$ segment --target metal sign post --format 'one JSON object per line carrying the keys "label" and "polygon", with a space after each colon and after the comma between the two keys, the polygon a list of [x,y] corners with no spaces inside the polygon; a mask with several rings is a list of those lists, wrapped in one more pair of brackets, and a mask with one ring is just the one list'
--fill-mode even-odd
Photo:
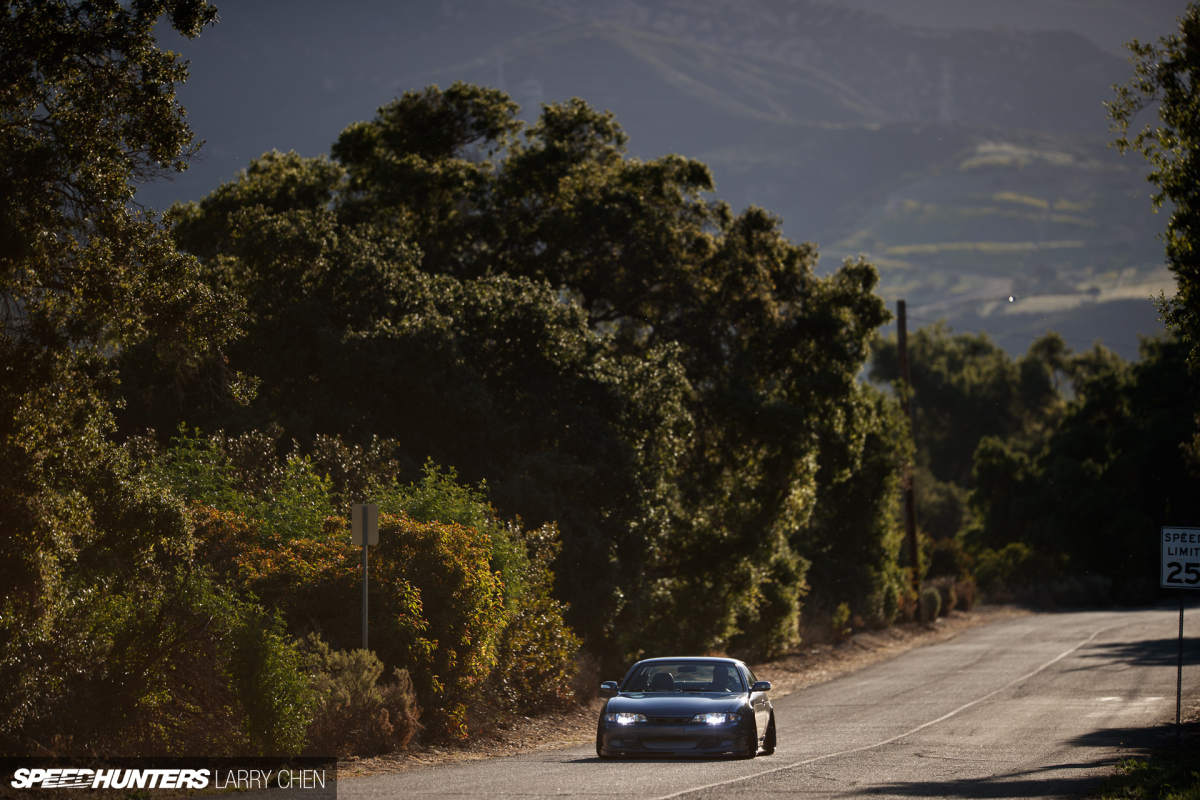
{"label": "metal sign post", "polygon": [[368,650],[368,548],[378,544],[378,506],[374,504],[353,504],[352,509],[352,530],[354,543],[362,546],[363,592],[362,617],[363,649]]}
{"label": "metal sign post", "polygon": [[1181,588],[1179,592],[1180,602],[1179,625],[1178,652],[1177,675],[1176,733],[1177,750],[1181,747],[1181,704],[1182,682],[1183,650],[1184,599],[1184,593]]}
{"label": "metal sign post", "polygon": [[1164,527],[1160,530],[1161,556],[1160,586],[1167,588],[1178,588],[1180,601],[1177,673],[1176,734],[1177,747],[1181,746],[1181,714],[1184,608],[1184,588],[1200,588],[1200,528]]}

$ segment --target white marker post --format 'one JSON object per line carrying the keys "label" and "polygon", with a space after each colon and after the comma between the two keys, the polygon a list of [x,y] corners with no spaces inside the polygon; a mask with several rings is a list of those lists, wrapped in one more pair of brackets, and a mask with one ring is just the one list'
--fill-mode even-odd
{"label": "white marker post", "polygon": [[1183,655],[1184,588],[1200,588],[1200,528],[1168,527],[1161,528],[1161,559],[1160,586],[1167,588],[1179,588],[1180,601],[1177,676],[1177,700],[1176,715],[1177,747],[1181,745],[1181,698]]}
{"label": "white marker post", "polygon": [[378,506],[374,504],[353,504],[352,509],[352,530],[354,543],[362,546],[363,590],[362,619],[363,649],[368,650],[368,547],[378,545]]}

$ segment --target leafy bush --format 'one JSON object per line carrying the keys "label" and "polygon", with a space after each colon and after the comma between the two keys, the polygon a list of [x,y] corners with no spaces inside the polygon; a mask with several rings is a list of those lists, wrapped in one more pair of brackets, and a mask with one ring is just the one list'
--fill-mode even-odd
{"label": "leafy bush", "polygon": [[968,612],[976,605],[978,594],[976,583],[972,578],[964,578],[955,582],[955,593],[957,597],[957,602],[956,607]]}
{"label": "leafy bush", "polygon": [[[518,521],[507,525],[498,521],[486,497],[486,483],[474,488],[458,484],[456,471],[426,462],[419,482],[404,484],[385,472],[397,466],[386,458],[387,442],[376,441],[370,449],[345,445],[337,437],[321,437],[320,452],[310,460],[291,456],[281,465],[272,433],[253,432],[235,438],[181,434],[171,449],[155,458],[167,464],[158,474],[207,476],[204,482],[193,480],[184,486],[196,496],[221,499],[232,513],[198,510],[198,518],[210,519],[200,543],[201,556],[229,580],[245,582],[250,561],[266,565],[253,576],[255,591],[263,597],[296,601],[292,577],[328,572],[331,557],[342,561],[338,589],[308,587],[320,601],[305,600],[305,612],[292,612],[289,618],[321,620],[331,615],[328,606],[344,607],[344,627],[321,627],[327,636],[346,636],[332,631],[359,630],[349,621],[356,608],[359,550],[342,554],[343,544],[327,547],[321,543],[344,536],[344,522],[331,516],[318,525],[311,518],[323,507],[329,512],[368,497],[379,504],[382,513],[417,523],[451,523],[470,533],[474,546],[484,545],[489,570],[500,578],[496,586],[503,603],[504,634],[496,640],[495,666],[486,690],[479,689],[491,707],[515,713],[560,706],[570,698],[574,659],[579,642],[562,619],[567,607],[554,599],[552,563],[562,545],[552,523],[528,534]],[[399,602],[403,639],[420,651],[432,647],[417,592]],[[413,675],[436,731],[440,702],[434,700],[413,665]],[[312,482],[313,469],[328,468],[340,478]],[[299,476],[290,483],[317,487],[314,492],[288,491],[290,472]],[[280,525],[279,519],[306,519],[304,526]],[[354,640],[335,641],[343,650],[355,646]],[[373,622],[372,641],[379,641],[378,622]],[[411,663],[396,656],[388,664]],[[223,469],[211,469],[206,463],[217,462]],[[247,497],[251,485],[259,495]],[[197,485],[216,487],[196,492]],[[379,602],[372,591],[372,609]],[[383,550],[372,552],[373,562]]]}
{"label": "leafy bush", "polygon": [[412,683],[406,670],[394,669],[394,682],[381,685],[377,682],[384,669],[383,663],[372,653],[364,650],[334,651],[315,634],[310,634],[301,642],[315,697],[312,720],[308,727],[306,752],[315,755],[372,755],[391,752],[406,747],[421,726]]}
{"label": "leafy bush", "polygon": [[958,606],[957,583],[956,578],[943,576],[926,582],[926,585],[936,590],[939,595],[939,608],[938,615],[946,616]]}
{"label": "leafy bush", "polygon": [[336,512],[333,481],[327,476],[319,473],[311,458],[292,451],[280,464],[272,451],[278,443],[268,433],[252,432],[231,439],[221,432],[206,436],[198,430],[188,431],[182,424],[168,447],[160,453],[150,438],[140,437],[131,445],[145,460],[146,469],[187,501],[227,511],[238,512],[257,522],[260,532],[285,539],[318,537],[322,534],[325,519]]}
{"label": "leafy bush", "polygon": [[921,620],[928,622],[937,618],[940,614],[942,601],[940,592],[934,586],[926,586],[922,591],[920,597],[920,610]]}
{"label": "leafy bush", "polygon": [[843,601],[834,611],[831,618],[831,627],[835,639],[843,639],[850,635],[851,631],[850,625],[851,611],[849,604]]}
{"label": "leafy bush", "polygon": [[243,729],[248,741],[248,754],[275,756],[299,754],[303,749],[312,699],[301,657],[296,647],[285,637],[282,622],[274,615],[255,609],[240,618],[230,637],[232,648],[227,669],[237,698],[243,711]]}
{"label": "leafy bush", "polygon": [[736,617],[737,633],[729,639],[729,649],[755,660],[763,660],[777,657],[799,641],[799,612],[802,598],[809,592],[805,579],[809,563],[783,547],[779,547],[773,558],[766,562],[764,572],[754,590],[747,592],[746,603]]}
{"label": "leafy bush", "polygon": [[4,714],[0,716],[0,750],[7,754],[77,754],[103,752],[114,755],[225,755],[299,753],[307,720],[306,677],[289,642],[282,637],[272,615],[219,589],[201,570],[182,569],[169,575],[150,572],[122,583],[107,581],[86,584],[73,579],[48,612],[43,625],[22,631],[7,628],[0,651],[0,674],[5,679]]}
{"label": "leafy bush", "polygon": [[925,574],[927,578],[949,577],[955,579],[965,579],[971,575],[974,565],[974,559],[967,553],[955,538],[938,539],[931,542],[924,556],[927,567]]}
{"label": "leafy bush", "polygon": [[1194,741],[1185,738],[1182,749],[1172,746],[1160,748],[1151,753],[1148,759],[1141,760],[1134,758],[1120,760],[1117,765],[1117,774],[1106,779],[1099,789],[1098,796],[1104,800],[1200,800],[1200,751]]}
{"label": "leafy bush", "polygon": [[898,581],[889,581],[883,586],[883,591],[879,593],[879,604],[873,609],[874,613],[868,619],[872,619],[877,626],[890,626],[904,609],[904,601],[908,593],[900,586]]}
{"label": "leafy bush", "polygon": [[986,592],[997,597],[1006,597],[1019,588],[1049,583],[1061,577],[1061,573],[1052,559],[1034,552],[1030,547],[1019,542],[1011,542],[999,550],[985,549],[978,554],[975,575],[979,585]]}
{"label": "leafy bush", "polygon": [[565,707],[574,697],[574,679],[580,642],[563,620],[564,605],[552,597],[553,575],[549,567],[561,547],[557,529],[551,524],[535,531],[527,533],[516,526],[510,526],[511,539],[521,545],[527,554],[522,577],[523,593],[499,640],[496,665],[489,679],[485,696],[490,703],[506,711],[524,715]]}
{"label": "leafy bush", "polygon": [[[428,709],[426,728],[434,737],[462,738],[466,735],[465,718],[467,704],[496,663],[496,646],[506,620],[499,581],[489,568],[489,542],[486,536],[471,528],[450,524],[416,522],[408,518],[380,515],[380,544],[371,551],[370,593],[371,645],[386,669],[407,669],[422,707]],[[283,540],[278,534],[266,535],[240,515],[208,509],[196,509],[197,529],[205,552],[218,561],[215,568],[283,614],[293,634],[317,632],[339,649],[348,650],[357,645],[361,624],[361,549],[352,546],[345,520],[329,520],[324,538]]]}
{"label": "leafy bush", "polygon": [[[515,614],[521,604],[528,582],[540,583],[553,579],[548,574],[550,560],[540,561],[541,571],[531,570],[530,559],[522,542],[520,520],[508,526],[498,520],[487,499],[487,484],[482,482],[477,489],[460,484],[456,471],[451,467],[445,469],[428,460],[423,467],[421,482],[404,485],[393,477],[386,480],[373,479],[367,489],[368,495],[379,505],[381,513],[402,514],[418,521],[452,523],[474,529],[487,536],[490,550],[489,559],[491,569],[499,574],[505,588],[504,597],[505,609]],[[559,542],[553,547],[556,554],[562,548]],[[558,542],[556,527],[553,538]]]}

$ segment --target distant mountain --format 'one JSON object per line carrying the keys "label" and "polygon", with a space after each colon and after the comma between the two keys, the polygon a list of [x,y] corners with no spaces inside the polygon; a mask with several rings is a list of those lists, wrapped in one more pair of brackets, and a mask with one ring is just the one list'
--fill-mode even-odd
{"label": "distant mountain", "polygon": [[1100,102],[1109,98],[1111,85],[1128,78],[1128,65],[1074,32],[946,31],[903,26],[880,16],[812,0],[632,0],[602,4],[588,0],[510,0],[509,6],[539,8],[568,20],[605,23],[674,40],[698,43],[729,53],[805,68],[828,76],[898,122],[949,122],[1095,134],[1106,130]]}
{"label": "distant mountain", "polygon": [[880,14],[903,24],[947,30],[1007,28],[1015,30],[1038,31],[1072,30],[1083,35],[1106,51],[1123,59],[1129,55],[1123,44],[1132,40],[1151,41],[1175,26],[1176,18],[1184,12],[1188,0],[1002,0],[902,0],[828,0],[834,3]]}
{"label": "distant mountain", "polygon": [[467,0],[330,5],[300,0],[274,16],[253,5],[230,7],[218,28],[179,48],[193,60],[193,80],[182,94],[201,137],[209,138],[206,191],[254,156],[272,147],[322,153],[341,129],[404,90],[464,80],[505,89],[534,117],[539,103],[578,97],[613,112],[631,136],[631,153],[648,158],[675,151],[711,165],[719,196],[738,209],[754,203],[781,215],[790,237],[819,242],[826,268],[861,252],[880,264],[886,297],[907,296],[917,321],[945,317],[963,328],[987,327],[1009,349],[1020,350],[1048,327],[1069,326],[1077,347],[1099,338],[1134,356],[1137,334],[1158,328],[1149,294],[1172,287],[1155,234],[1164,222],[1150,213],[1144,163],[1111,152],[1103,103],[1129,74],[1128,64],[1074,32],[929,29],[900,24],[882,16],[814,0]]}

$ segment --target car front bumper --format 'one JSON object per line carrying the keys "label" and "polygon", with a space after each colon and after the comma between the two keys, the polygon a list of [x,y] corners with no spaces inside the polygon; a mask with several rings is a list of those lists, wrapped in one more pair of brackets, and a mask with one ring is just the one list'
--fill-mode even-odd
{"label": "car front bumper", "polygon": [[627,725],[604,722],[601,731],[602,749],[605,755],[630,754],[668,754],[716,755],[723,753],[745,752],[750,734],[747,721],[741,720],[737,722],[717,725],[702,723],[690,723],[679,725],[660,725],[652,723],[635,723]]}

